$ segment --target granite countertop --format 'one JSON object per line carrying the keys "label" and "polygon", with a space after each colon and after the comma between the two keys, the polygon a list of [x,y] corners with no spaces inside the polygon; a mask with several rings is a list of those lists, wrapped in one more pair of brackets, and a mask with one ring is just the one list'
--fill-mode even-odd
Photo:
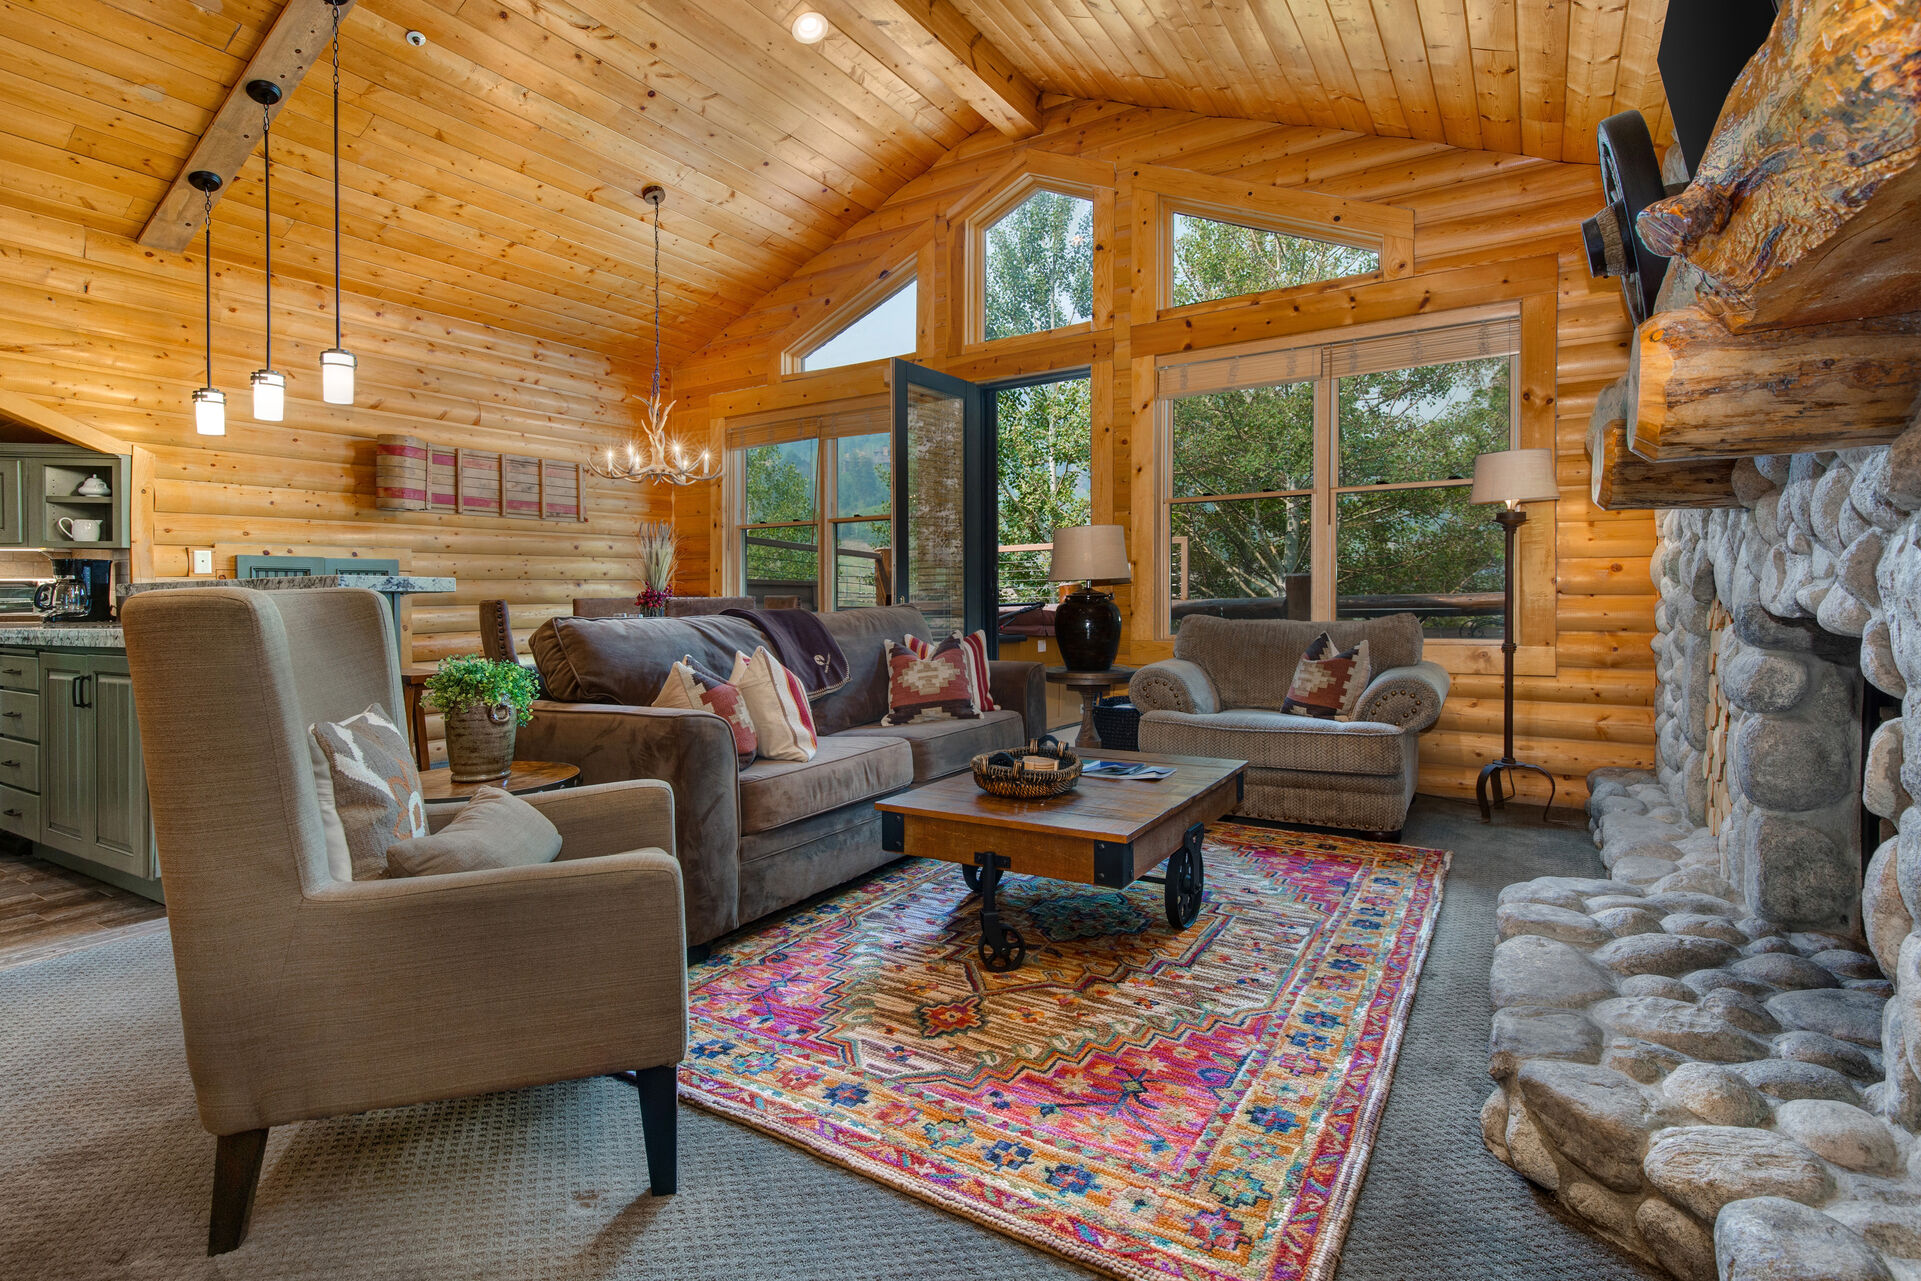
{"label": "granite countertop", "polygon": [[113,623],[55,623],[0,625],[0,647],[27,648],[124,649],[122,627]]}
{"label": "granite countertop", "polygon": [[151,590],[216,587],[243,587],[255,590],[291,590],[338,587],[357,588],[397,594],[417,594],[451,592],[457,587],[457,580],[450,576],[420,576],[379,572],[348,572],[335,574],[258,579],[178,578],[154,580],[125,584],[120,592],[123,596]]}

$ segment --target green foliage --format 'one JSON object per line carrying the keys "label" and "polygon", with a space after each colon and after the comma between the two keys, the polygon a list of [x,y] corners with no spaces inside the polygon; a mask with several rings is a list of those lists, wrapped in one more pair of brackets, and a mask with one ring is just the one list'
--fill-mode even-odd
{"label": "green foliage", "polygon": [[476,653],[443,659],[425,683],[426,698],[443,713],[453,713],[472,707],[490,708],[504,703],[514,708],[519,725],[526,725],[532,718],[531,707],[539,692],[538,682],[533,672],[515,662],[494,661]]}
{"label": "green foliage", "polygon": [[1093,248],[1092,203],[1085,199],[1040,189],[986,229],[983,271],[984,337],[991,339],[1040,332],[1086,321],[1092,317]]}
{"label": "green foliage", "polygon": [[1172,300],[1175,306],[1377,272],[1380,259],[1375,251],[1178,213],[1172,218],[1173,262]]}
{"label": "green foliage", "polygon": [[[1088,524],[1091,517],[1091,385],[1085,377],[1001,390],[996,393],[998,447],[999,543],[1016,545],[1050,542],[1056,527]],[[999,560],[1000,597],[1008,601],[1051,597],[1053,590],[1046,578],[1050,558],[1044,553],[1004,553]]]}
{"label": "green foliage", "polygon": [[[1339,485],[1368,486],[1471,477],[1476,454],[1509,447],[1511,360],[1501,357],[1348,376],[1338,382]],[[1412,490],[1364,490],[1336,496],[1336,600],[1357,596],[1470,593],[1502,589],[1502,535],[1483,510],[1469,505],[1465,486]],[[1174,497],[1303,492],[1313,488],[1313,382],[1203,394],[1176,401],[1172,408]],[[1284,577],[1311,569],[1311,502],[1305,493],[1172,506],[1170,533],[1188,538],[1188,598],[1284,596]],[[1482,626],[1487,618],[1450,619],[1444,615],[1429,621],[1429,632],[1461,632]],[[1172,566],[1178,591],[1178,552]]]}
{"label": "green foliage", "polygon": [[743,468],[747,523],[756,524],[813,520],[816,510],[816,490],[817,440],[802,440],[779,444],[756,446],[744,451]]}

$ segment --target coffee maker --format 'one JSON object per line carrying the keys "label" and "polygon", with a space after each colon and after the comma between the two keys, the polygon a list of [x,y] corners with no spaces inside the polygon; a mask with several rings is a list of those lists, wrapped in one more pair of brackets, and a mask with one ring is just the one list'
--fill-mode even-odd
{"label": "coffee maker", "polygon": [[51,558],[55,580],[41,585],[35,590],[34,605],[46,622],[110,622],[112,617],[112,561],[103,559]]}

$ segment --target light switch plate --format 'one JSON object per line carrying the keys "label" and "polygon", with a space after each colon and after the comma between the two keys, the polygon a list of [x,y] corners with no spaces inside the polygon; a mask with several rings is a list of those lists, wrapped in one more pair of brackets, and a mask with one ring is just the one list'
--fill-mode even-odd
{"label": "light switch plate", "polygon": [[192,548],[191,553],[191,574],[195,576],[212,576],[214,572],[213,555],[213,548]]}

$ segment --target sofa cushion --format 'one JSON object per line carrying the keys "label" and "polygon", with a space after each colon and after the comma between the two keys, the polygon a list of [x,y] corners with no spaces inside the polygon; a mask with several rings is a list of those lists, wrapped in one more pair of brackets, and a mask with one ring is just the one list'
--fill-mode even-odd
{"label": "sofa cushion", "polygon": [[666,681],[672,665],[686,655],[713,672],[731,672],[737,652],[751,653],[765,642],[759,630],[744,619],[721,616],[701,616],[689,618],[556,618],[541,624],[528,641],[548,696],[561,702],[594,702],[633,706],[651,706]]}
{"label": "sofa cushion", "polygon": [[1183,618],[1175,642],[1174,657],[1196,663],[1212,681],[1223,708],[1258,708],[1278,710],[1283,706],[1298,661],[1310,644],[1325,631],[1340,650],[1352,649],[1360,640],[1368,640],[1370,663],[1375,671],[1414,664],[1421,659],[1422,635],[1418,618],[1405,612],[1378,619],[1319,622],[1276,619],[1225,619],[1202,615]]}
{"label": "sofa cushion", "polygon": [[1003,709],[972,719],[930,722],[899,726],[887,726],[877,723],[845,729],[837,738],[861,736],[888,736],[906,741],[912,752],[913,783],[925,783],[969,768],[973,755],[1020,746],[1024,741],[1024,722],[1019,712]]}
{"label": "sofa cushion", "polygon": [[1160,710],[1143,714],[1138,734],[1142,751],[1245,760],[1254,768],[1275,768],[1331,775],[1399,775],[1405,763],[1403,735],[1397,727],[1375,722],[1331,722],[1265,710],[1243,709],[1204,715]]}
{"label": "sofa cushion", "polygon": [[764,831],[851,804],[871,800],[909,785],[913,780],[913,756],[905,741],[866,737],[823,738],[813,759],[805,763],[761,759],[739,774],[740,831],[744,834]]}
{"label": "sofa cushion", "polygon": [[850,727],[878,721],[887,710],[888,678],[885,643],[889,638],[897,642],[907,635],[928,639],[928,625],[918,610],[910,606],[889,606],[836,611],[820,615],[822,623],[841,648],[847,662],[848,680],[838,689],[812,702],[818,732],[825,737]]}

